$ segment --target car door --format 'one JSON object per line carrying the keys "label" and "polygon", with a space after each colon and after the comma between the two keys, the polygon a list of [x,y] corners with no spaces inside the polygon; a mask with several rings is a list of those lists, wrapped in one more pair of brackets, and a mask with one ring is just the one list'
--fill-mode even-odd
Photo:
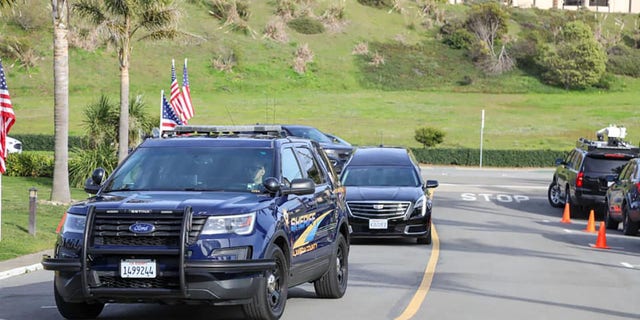
{"label": "car door", "polygon": [[574,163],[576,160],[576,156],[578,156],[578,152],[574,149],[566,156],[562,163],[557,167],[556,177],[557,183],[560,188],[562,195],[566,197],[566,192],[570,191],[565,187],[570,183],[569,181],[575,174],[571,173],[575,171],[574,167]]}
{"label": "car door", "polygon": [[[316,255],[317,244],[313,241],[308,241],[309,233],[307,230],[311,228],[316,216],[315,207],[313,203],[314,199],[314,194],[306,195],[295,195],[291,194],[287,196],[287,201],[281,204],[279,208],[283,214],[286,226],[288,229],[289,242],[291,246],[291,272],[293,276],[293,283],[298,279],[303,278],[308,265],[312,264]],[[281,152],[281,174],[285,183],[305,177],[293,146],[285,146]]]}
{"label": "car door", "polygon": [[623,208],[621,208],[625,195],[625,190],[629,190],[627,189],[634,184],[631,180],[633,176],[634,169],[636,166],[634,161],[629,161],[623,168],[621,172],[617,178],[614,182],[609,188],[608,193],[609,193],[608,204],[610,208],[617,212]]}
{"label": "car door", "polygon": [[313,228],[310,232],[308,240],[317,245],[317,255],[321,257],[329,256],[332,249],[333,238],[335,234],[337,225],[337,214],[335,202],[336,196],[330,178],[314,152],[307,145],[296,148],[300,161],[303,172],[307,177],[312,179],[316,186],[313,202],[315,215]]}

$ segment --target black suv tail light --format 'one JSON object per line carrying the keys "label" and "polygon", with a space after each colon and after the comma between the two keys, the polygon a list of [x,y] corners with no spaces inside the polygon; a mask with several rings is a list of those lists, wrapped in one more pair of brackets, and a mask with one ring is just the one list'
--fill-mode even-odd
{"label": "black suv tail light", "polygon": [[576,187],[581,187],[583,186],[584,178],[584,173],[585,172],[581,171],[577,174],[576,180],[576,184],[575,182]]}

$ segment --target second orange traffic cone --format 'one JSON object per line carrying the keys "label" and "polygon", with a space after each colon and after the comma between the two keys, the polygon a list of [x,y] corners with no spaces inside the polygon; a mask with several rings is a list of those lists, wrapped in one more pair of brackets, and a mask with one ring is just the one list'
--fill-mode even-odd
{"label": "second orange traffic cone", "polygon": [[570,216],[570,207],[569,203],[566,203],[565,206],[562,219],[561,220],[562,223],[571,223]]}
{"label": "second orange traffic cone", "polygon": [[603,220],[600,224],[597,238],[596,243],[594,247],[596,248],[605,249],[609,249],[606,242],[606,229],[604,221]]}
{"label": "second orange traffic cone", "polygon": [[586,229],[582,231],[593,233],[596,233],[594,217],[594,212],[593,208],[590,212],[588,221]]}

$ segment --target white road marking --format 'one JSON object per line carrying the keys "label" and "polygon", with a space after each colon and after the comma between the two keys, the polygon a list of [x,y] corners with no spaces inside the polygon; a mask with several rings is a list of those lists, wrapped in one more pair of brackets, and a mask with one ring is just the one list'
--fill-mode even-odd
{"label": "white road marking", "polygon": [[44,309],[54,309],[58,307],[54,306],[42,306],[39,308]]}
{"label": "white road marking", "polygon": [[478,184],[456,184],[444,183],[440,183],[439,186],[450,187],[462,187],[469,188],[467,187],[482,188],[500,188],[521,189],[534,189],[547,190],[548,186],[521,185],[500,185]]}
{"label": "white road marking", "polygon": [[567,229],[563,229],[564,232],[568,233],[572,233],[572,230]]}
{"label": "white road marking", "polygon": [[621,265],[628,268],[634,269],[635,267],[635,266],[629,263],[625,262],[621,262]]}

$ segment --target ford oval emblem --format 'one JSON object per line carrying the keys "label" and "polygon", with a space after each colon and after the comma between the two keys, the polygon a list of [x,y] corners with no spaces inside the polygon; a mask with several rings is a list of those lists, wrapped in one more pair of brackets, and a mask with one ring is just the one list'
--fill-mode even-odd
{"label": "ford oval emblem", "polygon": [[155,231],[155,227],[153,224],[145,223],[137,223],[130,225],[129,230],[134,233],[139,234],[143,234],[150,233],[154,231]]}

